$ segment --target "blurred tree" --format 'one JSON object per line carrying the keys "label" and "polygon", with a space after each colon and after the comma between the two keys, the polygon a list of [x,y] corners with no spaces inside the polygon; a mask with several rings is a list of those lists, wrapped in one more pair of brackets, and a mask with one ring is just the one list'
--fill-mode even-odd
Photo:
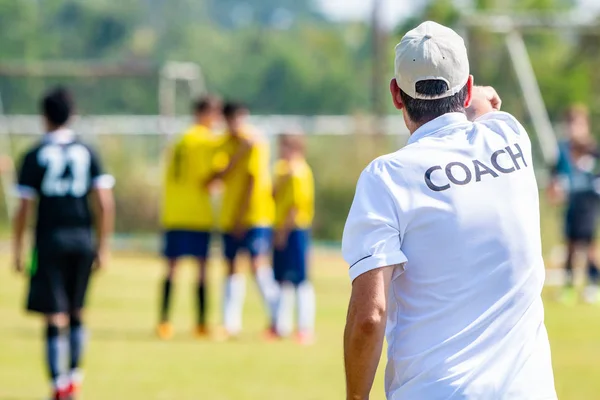
{"label": "blurred tree", "polygon": [[[259,113],[333,114],[369,110],[370,33],[367,26],[361,23],[341,24],[325,23],[311,0],[151,0],[39,1],[0,0],[0,61],[19,60],[30,63],[46,59],[148,60],[158,66],[169,60],[186,60],[199,63],[205,72],[210,90],[245,100]],[[0,89],[9,112],[35,112],[38,93],[49,84],[66,82],[80,95],[82,111],[90,113],[157,113],[156,79],[143,78],[70,80],[66,79],[0,78]],[[552,116],[559,115],[566,102],[591,100],[591,71],[599,66],[589,61],[594,48],[591,39],[579,40],[562,32],[534,32],[524,35],[547,104]],[[508,110],[520,116],[525,114],[502,36],[480,29],[471,29],[468,38],[473,72],[479,83],[496,85],[503,94]],[[395,40],[422,20],[429,19],[453,26],[458,26],[461,12],[452,0],[431,0],[413,17],[401,24],[395,32]],[[496,10],[523,12],[534,10],[569,10],[573,0],[525,0],[521,1],[473,0],[473,8],[481,11]],[[574,54],[577,47],[584,50],[574,63]],[[393,49],[390,45],[388,58],[393,60]]]}
{"label": "blurred tree", "polygon": [[323,17],[317,12],[312,0],[256,0],[252,1],[244,0],[207,0],[209,16],[221,26],[229,28],[240,28],[255,24],[285,29],[291,27],[296,20],[305,20],[322,21]]}
{"label": "blurred tree", "polygon": [[[525,31],[524,36],[532,63],[547,107],[552,119],[558,119],[563,109],[573,101],[589,101],[590,91],[590,82],[585,63],[572,61],[575,50],[574,36],[560,31]],[[527,116],[510,59],[507,53],[503,36],[481,28],[469,28],[467,38],[472,72],[476,79],[476,83],[495,86],[503,96],[505,109],[522,118]],[[511,1],[489,0],[475,0],[473,6],[475,11],[484,12],[492,12],[517,15],[528,12],[568,11],[574,7],[574,2],[570,0],[527,0]],[[405,32],[425,20],[433,20],[446,25],[457,27],[460,22],[460,11],[452,0],[432,0],[421,12],[398,27],[398,39]]]}

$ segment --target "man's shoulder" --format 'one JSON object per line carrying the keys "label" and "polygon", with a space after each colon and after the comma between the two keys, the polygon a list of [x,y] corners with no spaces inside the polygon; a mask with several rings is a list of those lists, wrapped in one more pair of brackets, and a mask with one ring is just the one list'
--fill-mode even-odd
{"label": "man's shoulder", "polygon": [[414,161],[419,158],[420,150],[423,147],[421,143],[417,142],[410,144],[408,144],[404,147],[394,152],[380,156],[370,162],[364,170],[364,172],[379,175],[390,171],[391,170],[397,170],[402,169],[408,165],[414,165]]}
{"label": "man's shoulder", "polygon": [[513,132],[520,135],[528,135],[521,123],[512,115],[506,112],[502,111],[493,111],[485,114],[476,119],[474,123],[479,123],[485,125],[492,130],[503,129],[509,128]]}
{"label": "man's shoulder", "polygon": [[37,159],[37,156],[44,144],[42,141],[39,141],[29,147],[22,155],[22,160],[25,162],[30,160],[32,161]]}

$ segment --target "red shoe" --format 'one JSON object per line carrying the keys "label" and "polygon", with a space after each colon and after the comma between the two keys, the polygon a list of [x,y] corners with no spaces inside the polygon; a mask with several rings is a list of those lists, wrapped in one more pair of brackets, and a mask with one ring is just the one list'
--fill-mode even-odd
{"label": "red shoe", "polygon": [[63,388],[61,389],[55,389],[54,393],[53,394],[52,400],[71,400],[71,398],[69,392],[69,388]]}
{"label": "red shoe", "polygon": [[264,340],[271,342],[281,339],[281,337],[277,332],[275,328],[276,327],[270,327],[266,329],[263,335]]}
{"label": "red shoe", "polygon": [[315,340],[314,334],[311,332],[302,332],[302,331],[297,333],[296,338],[296,342],[301,345],[305,346],[309,346],[313,344],[314,344]]}
{"label": "red shoe", "polygon": [[80,392],[80,384],[76,382],[71,381],[70,385],[69,385],[67,393],[68,393],[67,399],[70,400],[75,400]]}

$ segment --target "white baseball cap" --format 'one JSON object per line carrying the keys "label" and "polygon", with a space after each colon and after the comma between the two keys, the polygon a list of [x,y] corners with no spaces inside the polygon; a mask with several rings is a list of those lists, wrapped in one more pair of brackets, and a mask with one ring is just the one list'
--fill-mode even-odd
{"label": "white baseball cap", "polygon": [[[426,21],[405,35],[395,49],[395,75],[399,88],[412,98],[427,100],[439,99],[451,96],[459,92],[467,82],[470,74],[469,63],[467,52],[463,39],[452,29],[431,21]],[[441,80],[447,83],[449,89],[444,93],[434,96],[422,95],[416,92],[416,83],[426,80]]]}

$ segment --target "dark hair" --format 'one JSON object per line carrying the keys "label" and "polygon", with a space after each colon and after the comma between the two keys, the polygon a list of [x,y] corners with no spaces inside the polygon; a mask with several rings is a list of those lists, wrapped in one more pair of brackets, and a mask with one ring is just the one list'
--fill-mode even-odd
{"label": "dark hair", "polygon": [[229,101],[224,104],[223,109],[223,116],[227,119],[233,118],[234,117],[239,113],[245,111],[249,110],[248,109],[245,105],[240,102]]}
{"label": "dark hair", "polygon": [[292,147],[295,150],[301,153],[301,154],[305,154],[306,150],[305,135],[299,132],[285,132],[280,134],[278,139],[281,144]]}
{"label": "dark hair", "polygon": [[62,87],[56,87],[45,94],[41,102],[40,107],[42,113],[50,123],[58,127],[64,125],[70,117],[73,111],[73,103],[72,98],[68,90]]}
{"label": "dark hair", "polygon": [[218,97],[211,95],[206,95],[194,101],[192,105],[192,111],[195,113],[201,114],[217,109],[221,107],[221,101]]}
{"label": "dark hair", "polygon": [[[459,92],[452,96],[434,100],[416,99],[411,97],[401,90],[401,98],[409,117],[413,122],[421,124],[428,122],[444,114],[454,112],[465,112],[464,104],[466,100],[468,91],[466,84]],[[447,91],[448,87],[447,83],[441,80],[424,80],[416,83],[416,92],[421,95],[430,96],[435,96],[443,93]]]}

